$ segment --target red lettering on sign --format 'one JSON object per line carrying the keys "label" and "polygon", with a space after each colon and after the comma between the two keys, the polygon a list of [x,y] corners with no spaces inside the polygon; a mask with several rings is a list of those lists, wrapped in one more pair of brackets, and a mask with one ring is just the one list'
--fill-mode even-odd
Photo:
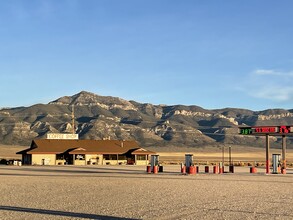
{"label": "red lettering on sign", "polygon": [[255,133],[275,133],[276,131],[275,127],[255,127],[254,130],[255,128]]}
{"label": "red lettering on sign", "polygon": [[274,126],[276,127],[269,126],[265,127],[261,126],[259,127],[253,127],[251,128],[252,134],[254,133],[271,134],[275,134],[273,133],[278,134],[278,133],[281,134],[285,134],[293,132],[293,128],[291,132],[291,126]]}
{"label": "red lettering on sign", "polygon": [[287,126],[280,126],[280,133],[289,133],[289,130]]}

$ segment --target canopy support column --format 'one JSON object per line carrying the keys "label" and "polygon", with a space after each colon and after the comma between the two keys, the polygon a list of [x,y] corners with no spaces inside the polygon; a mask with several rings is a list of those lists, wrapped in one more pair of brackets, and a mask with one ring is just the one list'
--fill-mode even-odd
{"label": "canopy support column", "polygon": [[282,174],[286,174],[286,137],[284,134],[282,137],[282,170],[281,168]]}
{"label": "canopy support column", "polygon": [[269,159],[270,150],[269,135],[270,134],[266,134],[266,174],[269,174],[270,172],[270,157]]}

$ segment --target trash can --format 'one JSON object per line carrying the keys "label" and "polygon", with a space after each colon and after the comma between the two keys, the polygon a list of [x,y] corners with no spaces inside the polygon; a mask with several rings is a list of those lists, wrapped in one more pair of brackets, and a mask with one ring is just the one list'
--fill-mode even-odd
{"label": "trash can", "polygon": [[250,173],[257,173],[257,171],[256,167],[250,167]]}
{"label": "trash can", "polygon": [[159,168],[159,172],[163,172],[163,166],[160,165]]}
{"label": "trash can", "polygon": [[229,171],[230,173],[234,173],[234,166],[232,165],[229,166]]}

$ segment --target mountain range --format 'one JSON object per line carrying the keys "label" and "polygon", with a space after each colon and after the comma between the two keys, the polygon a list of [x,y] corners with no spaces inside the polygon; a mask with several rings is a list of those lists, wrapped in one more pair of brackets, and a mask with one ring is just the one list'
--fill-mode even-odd
{"label": "mountain range", "polygon": [[[134,101],[128,101],[117,97],[101,96],[88,92],[83,91],[72,96],[65,96],[58,99],[47,104],[38,104],[28,107],[6,108],[0,109],[0,143],[10,145],[29,145],[33,139],[41,138],[45,138],[47,133],[70,133],[74,132],[79,134],[80,139],[106,139],[135,140],[143,147],[158,147],[201,148],[209,146],[216,147],[223,145],[240,145],[250,147],[264,147],[265,143],[263,137],[243,136],[238,134],[238,126],[285,125],[293,125],[293,110],[275,109],[270,109],[262,111],[254,111],[245,109],[229,108],[209,110],[198,106],[172,105],[155,105],[147,103],[141,103]],[[273,137],[271,140],[273,146],[280,146],[281,142],[279,138]],[[287,142],[288,148],[292,148],[292,142],[289,138]]]}

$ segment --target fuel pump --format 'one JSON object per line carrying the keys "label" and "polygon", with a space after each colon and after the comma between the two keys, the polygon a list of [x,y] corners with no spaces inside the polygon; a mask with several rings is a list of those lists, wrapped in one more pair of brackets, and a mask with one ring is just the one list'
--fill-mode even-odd
{"label": "fuel pump", "polygon": [[280,169],[281,155],[279,154],[272,154],[272,158],[273,172],[271,173],[276,174],[280,173]]}
{"label": "fuel pump", "polygon": [[153,173],[157,173],[158,172],[159,160],[159,155],[151,155],[151,170]]}
{"label": "fuel pump", "polygon": [[193,154],[186,154],[185,156],[185,160],[186,172],[189,173],[191,165],[192,167],[193,165]]}

